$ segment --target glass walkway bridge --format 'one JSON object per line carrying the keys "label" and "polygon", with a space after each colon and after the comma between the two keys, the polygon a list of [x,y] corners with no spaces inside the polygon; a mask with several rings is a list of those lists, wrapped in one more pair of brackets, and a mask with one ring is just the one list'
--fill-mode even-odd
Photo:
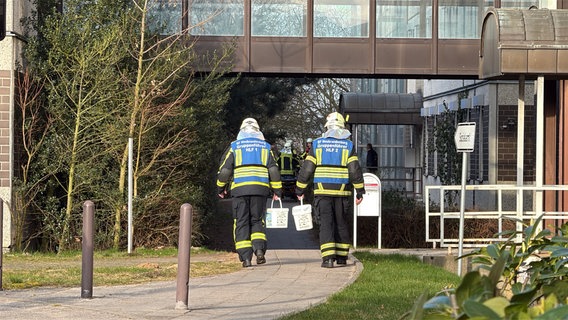
{"label": "glass walkway bridge", "polygon": [[[233,61],[233,71],[248,74],[266,74],[336,76],[356,75],[362,77],[389,78],[413,78],[478,79],[481,24],[485,13],[491,7],[505,8],[509,7],[524,8],[539,4],[539,1],[509,1],[433,0],[425,1],[397,0],[390,1],[374,0],[164,0],[153,2],[153,11],[167,34],[187,32],[194,41],[197,53],[218,52],[228,44],[234,44]],[[197,71],[207,71],[208,65],[200,65]]]}

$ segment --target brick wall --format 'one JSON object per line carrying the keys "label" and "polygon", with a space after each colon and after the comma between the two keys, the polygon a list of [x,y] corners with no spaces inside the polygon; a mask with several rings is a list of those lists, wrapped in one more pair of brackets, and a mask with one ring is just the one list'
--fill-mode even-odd
{"label": "brick wall", "polygon": [[[513,127],[503,128],[509,119],[514,119],[514,123],[517,123],[518,105],[500,105],[498,113],[498,147],[499,151],[498,158],[498,181],[516,181],[517,167],[517,126]],[[535,180],[535,159],[536,142],[535,138],[536,132],[536,123],[535,108],[532,106],[525,106],[524,148],[524,171],[523,178],[525,182],[530,182]]]}
{"label": "brick wall", "polygon": [[10,187],[10,170],[11,172],[10,163],[10,102],[11,71],[0,70],[0,187]]}
{"label": "brick wall", "polygon": [[[477,107],[470,109],[470,118],[472,122],[476,122],[476,134],[474,150],[470,153],[469,164],[469,173],[468,180],[474,180],[480,182],[484,182],[488,181],[488,139],[489,117],[488,106],[477,106]],[[480,142],[482,147],[480,149]]]}

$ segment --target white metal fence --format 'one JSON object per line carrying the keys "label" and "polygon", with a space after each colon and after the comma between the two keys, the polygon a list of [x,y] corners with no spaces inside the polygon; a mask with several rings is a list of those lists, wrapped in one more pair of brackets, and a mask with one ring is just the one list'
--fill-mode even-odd
{"label": "white metal fence", "polygon": [[[464,214],[464,220],[473,219],[490,219],[497,220],[499,234],[503,231],[503,222],[508,219],[516,219],[516,230],[521,232],[524,227],[521,221],[529,221],[543,215],[543,220],[568,220],[568,212],[542,211],[542,200],[544,191],[555,191],[559,197],[563,195],[563,191],[568,191],[568,185],[545,185],[540,187],[532,186],[500,185],[466,185],[466,206]],[[459,207],[448,209],[446,198],[448,191],[454,192],[458,202],[462,187],[458,185],[451,186],[431,185],[424,188],[424,196],[426,223],[426,241],[432,243],[434,248],[438,245],[442,247],[457,247],[460,239],[446,236],[444,222],[448,219],[455,219],[459,221],[460,216]],[[506,237],[499,236],[487,238],[463,238],[463,247],[480,247],[492,242],[504,241]],[[433,219],[439,219],[439,233],[437,237],[430,234],[430,230]],[[516,238],[517,242],[523,241],[520,234]],[[477,195],[477,201],[474,200]]]}

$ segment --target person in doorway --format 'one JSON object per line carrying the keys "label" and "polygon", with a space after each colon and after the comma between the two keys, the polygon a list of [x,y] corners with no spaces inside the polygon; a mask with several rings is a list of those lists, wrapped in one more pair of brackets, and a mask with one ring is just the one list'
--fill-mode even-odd
{"label": "person in doorway", "polygon": [[368,171],[368,172],[372,173],[376,175],[378,168],[378,157],[377,153],[373,148],[372,144],[368,143],[367,146],[366,166]]}
{"label": "person in doorway", "polygon": [[322,261],[321,267],[328,268],[333,268],[335,261],[339,265],[346,265],[350,246],[350,234],[347,220],[349,216],[348,209],[353,187],[356,193],[356,206],[362,202],[365,191],[362,171],[355,150],[353,142],[348,139],[351,134],[345,127],[343,117],[340,113],[334,112],[327,116],[326,126],[327,130],[322,137],[314,140],[313,145],[300,170],[296,186],[296,194],[299,200],[303,199],[307,187],[313,176],[314,196],[313,205],[317,218],[320,222],[319,238]]}
{"label": "person in doorway", "polygon": [[266,210],[266,199],[272,190],[274,200],[278,200],[281,196],[281,186],[280,174],[272,152],[270,144],[266,142],[256,120],[252,118],[246,118],[242,123],[236,140],[231,143],[225,152],[221,162],[217,176],[218,197],[223,198],[227,195],[227,187],[231,178],[234,178],[230,184],[230,193],[233,200],[234,238],[236,250],[243,267],[250,267],[253,253],[256,255],[256,261],[258,265],[266,263],[265,255],[267,248],[267,241],[264,222],[264,217]]}

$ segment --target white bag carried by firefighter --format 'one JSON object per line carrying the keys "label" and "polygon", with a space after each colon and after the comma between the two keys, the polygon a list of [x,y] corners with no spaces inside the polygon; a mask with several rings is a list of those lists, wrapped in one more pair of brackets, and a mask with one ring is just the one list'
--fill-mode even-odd
{"label": "white bag carried by firefighter", "polygon": [[266,228],[288,228],[288,218],[289,208],[282,208],[282,202],[279,198],[280,208],[274,208],[273,204],[275,203],[273,199],[271,203],[271,207],[267,209],[265,220]]}
{"label": "white bag carried by firefighter", "polygon": [[295,206],[292,208],[292,212],[294,219],[295,224],[297,231],[309,230],[313,228],[312,217],[312,208],[311,204],[303,205],[303,197],[299,206]]}

